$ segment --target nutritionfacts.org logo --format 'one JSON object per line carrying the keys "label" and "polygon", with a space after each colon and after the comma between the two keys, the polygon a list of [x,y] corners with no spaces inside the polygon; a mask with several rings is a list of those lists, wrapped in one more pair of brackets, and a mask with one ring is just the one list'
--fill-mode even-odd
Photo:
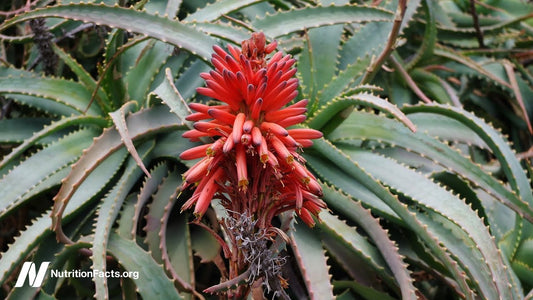
{"label": "nutritionfacts.org logo", "polygon": [[[80,270],[73,270],[69,271],[52,269],[50,272],[50,277],[55,278],[92,278],[96,277],[115,278],[131,278],[135,280],[139,279],[139,271],[124,271],[122,272],[114,270],[109,270],[105,271],[95,270],[86,271]],[[27,278],[28,284],[32,287],[40,287],[47,273],[50,262],[42,262],[37,270],[36,263],[30,262],[24,262],[16,282],[15,287],[22,287],[25,283]]]}

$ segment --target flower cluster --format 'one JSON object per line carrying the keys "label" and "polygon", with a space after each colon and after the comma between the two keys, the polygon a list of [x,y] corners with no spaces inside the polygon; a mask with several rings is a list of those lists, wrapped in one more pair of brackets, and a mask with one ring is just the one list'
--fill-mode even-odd
{"label": "flower cluster", "polygon": [[284,211],[294,210],[307,225],[314,226],[313,216],[326,206],[320,198],[322,191],[315,177],[305,167],[305,162],[298,149],[312,145],[312,139],[320,138],[323,134],[317,130],[302,128],[287,128],[305,121],[308,101],[304,100],[288,105],[297,95],[298,80],[294,77],[296,70],[293,66],[296,61],[289,56],[275,51],[276,42],[267,45],[264,34],[255,32],[250,39],[242,42],[241,50],[228,44],[228,52],[215,45],[211,61],[215,69],[201,75],[207,86],[196,89],[198,93],[220,101],[219,105],[209,105],[191,102],[190,107],[194,112],[186,118],[194,123],[194,129],[187,131],[183,136],[193,141],[206,140],[211,142],[183,152],[179,157],[184,160],[201,159],[184,174],[184,188],[196,186],[194,193],[181,209],[188,209],[194,205],[194,214],[199,218],[204,214],[214,197],[220,198],[225,207],[236,212],[249,212],[259,220],[258,226],[262,228],[268,227],[273,217]]}

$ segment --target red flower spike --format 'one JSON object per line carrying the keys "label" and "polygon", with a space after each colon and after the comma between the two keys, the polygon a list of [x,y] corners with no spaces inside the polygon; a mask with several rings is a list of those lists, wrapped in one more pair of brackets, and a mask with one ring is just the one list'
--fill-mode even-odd
{"label": "red flower spike", "polygon": [[194,122],[194,129],[185,132],[182,136],[198,142],[201,137],[210,137],[214,142],[187,150],[180,155],[181,159],[202,159],[185,173],[182,189],[196,186],[193,196],[184,204],[183,210],[194,206],[194,214],[199,218],[203,215],[214,197],[220,198],[226,209],[239,213],[246,213],[256,220],[259,227],[271,227],[271,219],[280,212],[294,210],[307,225],[312,226],[316,223],[314,218],[325,205],[319,198],[323,193],[317,180],[304,166],[306,160],[298,153],[303,148],[312,145],[312,140],[322,137],[322,133],[312,129],[287,129],[305,121],[308,101],[304,99],[289,105],[298,96],[298,79],[293,77],[296,73],[295,60],[288,55],[275,51],[277,43],[267,44],[263,33],[253,33],[251,39],[242,42],[241,49],[228,45],[227,50],[215,45],[211,61],[215,70],[200,75],[207,85],[196,89],[199,94],[218,100],[222,104],[210,106],[191,102],[190,107],[194,112],[186,119]]}

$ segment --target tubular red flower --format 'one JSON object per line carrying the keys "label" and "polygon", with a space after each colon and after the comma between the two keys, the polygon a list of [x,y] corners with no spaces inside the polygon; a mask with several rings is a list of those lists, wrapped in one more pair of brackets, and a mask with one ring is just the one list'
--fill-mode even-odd
{"label": "tubular red flower", "polygon": [[275,123],[267,122],[262,122],[261,125],[261,129],[265,132],[269,133],[270,132],[276,135],[277,136],[286,136],[288,135],[288,131],[283,127]]}
{"label": "tubular red flower", "polygon": [[248,176],[246,160],[246,154],[244,149],[242,145],[239,145],[236,149],[236,164],[238,180],[238,187],[241,189],[246,189],[249,182],[248,181]]}
{"label": "tubular red flower", "polygon": [[223,174],[223,170],[220,168],[215,171],[201,190],[200,195],[197,202],[195,206],[194,214],[197,218],[203,216],[209,206],[209,205],[214,194],[218,191],[219,187],[216,181]]}
{"label": "tubular red flower", "polygon": [[317,130],[304,128],[299,128],[297,129],[289,129],[288,131],[289,135],[293,137],[295,139],[317,139],[322,137],[323,136],[322,132],[321,132]]}
{"label": "tubular red flower", "polygon": [[209,116],[210,116],[219,121],[223,123],[229,124],[233,124],[235,120],[236,116],[228,112],[218,109],[209,109],[207,112]]}
{"label": "tubular red flower", "polygon": [[211,144],[204,144],[206,145],[201,145],[187,150],[185,151],[180,154],[180,159],[187,160],[189,160],[201,158],[206,156],[206,149],[213,145]]}

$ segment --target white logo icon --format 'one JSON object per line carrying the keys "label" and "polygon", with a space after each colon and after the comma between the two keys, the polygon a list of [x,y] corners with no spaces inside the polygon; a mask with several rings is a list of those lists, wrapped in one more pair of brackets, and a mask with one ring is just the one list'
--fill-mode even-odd
{"label": "white logo icon", "polygon": [[23,265],[17,280],[15,287],[22,287],[28,276],[30,286],[35,287],[40,287],[49,266],[50,262],[42,262],[40,266],[38,271],[36,271],[35,263],[31,262],[25,262]]}

